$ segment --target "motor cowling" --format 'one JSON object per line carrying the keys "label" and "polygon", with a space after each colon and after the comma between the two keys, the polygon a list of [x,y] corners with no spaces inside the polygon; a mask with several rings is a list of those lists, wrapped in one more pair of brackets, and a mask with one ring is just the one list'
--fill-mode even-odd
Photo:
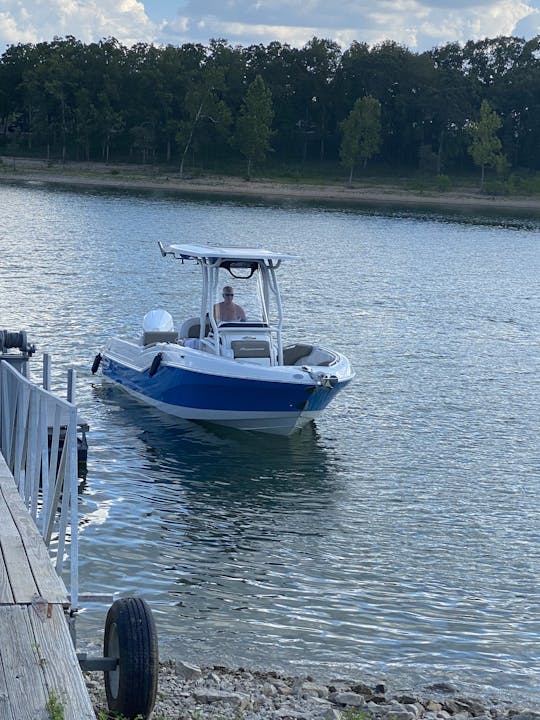
{"label": "motor cowling", "polygon": [[165,309],[155,309],[148,312],[143,319],[143,332],[147,333],[160,332],[170,332],[174,331],[174,322],[172,316]]}

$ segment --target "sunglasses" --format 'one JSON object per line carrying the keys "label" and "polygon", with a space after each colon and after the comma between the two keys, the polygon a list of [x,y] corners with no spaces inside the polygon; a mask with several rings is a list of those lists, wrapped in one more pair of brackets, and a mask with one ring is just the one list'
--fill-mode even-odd
{"label": "sunglasses", "polygon": [[227,297],[233,297],[234,295],[234,293],[224,293],[224,296]]}

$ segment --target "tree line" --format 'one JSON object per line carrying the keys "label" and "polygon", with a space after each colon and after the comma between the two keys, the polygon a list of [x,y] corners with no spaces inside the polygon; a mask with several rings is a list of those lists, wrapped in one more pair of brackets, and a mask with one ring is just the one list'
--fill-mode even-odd
{"label": "tree line", "polygon": [[534,172],[540,167],[540,38],[501,37],[463,44],[450,43],[419,54],[391,41],[372,46],[356,41],[343,51],[334,41],[315,37],[300,49],[276,42],[240,47],[219,38],[208,43],[158,47],[141,43],[127,48],[112,37],[87,45],[70,36],[43,43],[10,45],[0,58],[0,152],[44,156],[55,160],[130,161],[173,164],[182,173],[189,169],[222,170],[242,161],[248,174],[265,160],[301,168],[310,163],[344,165],[351,180],[353,168],[372,160],[389,168],[419,169],[436,175],[470,170],[474,164],[507,172],[511,168]]}

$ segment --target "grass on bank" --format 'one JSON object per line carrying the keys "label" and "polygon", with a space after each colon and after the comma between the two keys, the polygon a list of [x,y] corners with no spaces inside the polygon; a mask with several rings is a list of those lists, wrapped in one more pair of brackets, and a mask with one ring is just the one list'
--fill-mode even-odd
{"label": "grass on bank", "polygon": [[[352,182],[352,188],[377,188],[381,190],[411,192],[419,194],[428,193],[472,192],[493,196],[540,196],[540,173],[528,171],[515,171],[504,177],[498,177],[493,173],[480,190],[478,173],[439,174],[374,165],[367,170],[358,170]],[[64,173],[89,178],[101,177],[129,181],[140,181],[146,179],[159,182],[178,181],[182,179],[190,181],[220,182],[224,177],[239,181],[247,181],[243,165],[239,164],[215,165],[211,168],[191,167],[180,177],[177,163],[163,164],[112,163],[108,164],[96,162],[49,160],[43,158],[18,155],[0,156],[0,172],[16,172],[33,171],[48,174]],[[271,182],[297,186],[347,186],[346,173],[338,163],[285,164],[268,162],[250,179],[249,183]]]}

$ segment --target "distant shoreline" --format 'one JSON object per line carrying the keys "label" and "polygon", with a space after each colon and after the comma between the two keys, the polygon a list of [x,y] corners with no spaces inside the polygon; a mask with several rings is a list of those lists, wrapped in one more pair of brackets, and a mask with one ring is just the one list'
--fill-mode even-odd
{"label": "distant shoreline", "polygon": [[229,176],[212,176],[182,179],[178,176],[164,171],[154,172],[150,167],[133,165],[107,166],[90,163],[70,163],[48,167],[44,161],[5,157],[0,164],[0,182],[46,183],[82,187],[94,187],[149,191],[160,191],[223,197],[249,197],[267,200],[278,199],[322,202],[343,205],[377,205],[403,207],[449,208],[508,212],[512,210],[540,212],[540,197],[528,196],[491,196],[467,188],[445,192],[408,190],[396,186],[372,185],[356,183],[350,188],[345,184],[324,184],[292,183],[262,179],[245,180]]}

